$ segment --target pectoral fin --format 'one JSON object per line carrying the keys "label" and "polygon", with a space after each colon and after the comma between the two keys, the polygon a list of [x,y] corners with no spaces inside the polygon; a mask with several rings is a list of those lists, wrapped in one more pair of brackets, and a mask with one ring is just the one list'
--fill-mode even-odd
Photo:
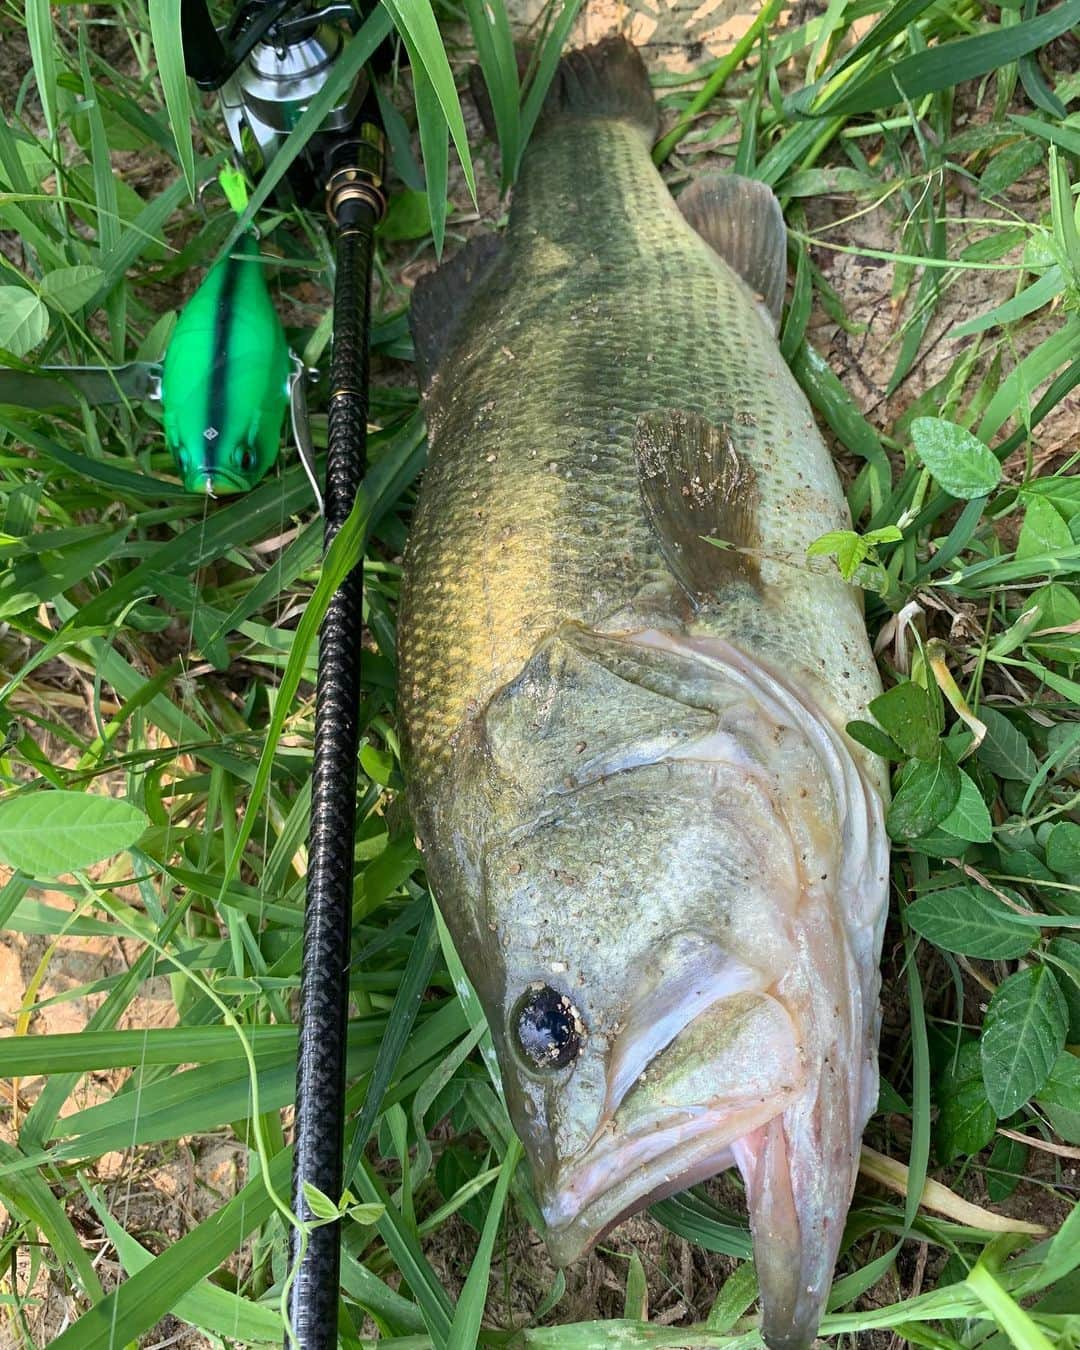
{"label": "pectoral fin", "polygon": [[756,515],[757,498],[756,481],[752,468],[740,457],[727,429],[713,424],[695,412],[663,411],[643,415],[637,423],[635,443],[640,488],[644,509],[671,570],[694,600],[701,602],[713,597],[718,589],[734,580],[755,580],[757,572],[756,562],[744,553],[709,542],[710,538],[738,548],[752,548],[757,544]]}

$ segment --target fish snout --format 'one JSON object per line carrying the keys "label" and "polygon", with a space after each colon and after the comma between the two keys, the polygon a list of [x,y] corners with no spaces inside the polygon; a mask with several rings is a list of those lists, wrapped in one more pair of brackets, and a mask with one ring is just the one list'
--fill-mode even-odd
{"label": "fish snout", "polygon": [[769,977],[695,934],[675,934],[657,953],[656,963],[614,1037],[609,1051],[605,1094],[593,1135],[579,1152],[538,1182],[552,1259],[568,1265],[623,1218],[645,1206],[726,1170],[734,1161],[732,1145],[786,1109],[804,1086],[799,1031],[783,1003],[768,991]]}

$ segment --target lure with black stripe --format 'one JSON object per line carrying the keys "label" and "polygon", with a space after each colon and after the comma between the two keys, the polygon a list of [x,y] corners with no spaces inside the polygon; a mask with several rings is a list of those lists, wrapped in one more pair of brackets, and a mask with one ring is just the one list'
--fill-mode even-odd
{"label": "lure with black stripe", "polygon": [[245,491],[255,485],[271,467],[278,454],[285,411],[288,403],[291,360],[285,335],[272,302],[254,236],[244,235],[230,255],[215,265],[182,312],[167,350],[162,371],[162,395],[166,440],[188,490],[212,495]]}

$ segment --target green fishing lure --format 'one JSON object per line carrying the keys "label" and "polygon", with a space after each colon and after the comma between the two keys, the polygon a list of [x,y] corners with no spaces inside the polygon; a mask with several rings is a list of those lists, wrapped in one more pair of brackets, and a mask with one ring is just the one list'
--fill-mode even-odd
{"label": "green fishing lure", "polygon": [[213,495],[246,491],[263,478],[278,456],[293,367],[285,335],[270,296],[255,237],[245,233],[229,256],[217,262],[181,313],[163,362],[161,392],[166,440],[188,491]]}

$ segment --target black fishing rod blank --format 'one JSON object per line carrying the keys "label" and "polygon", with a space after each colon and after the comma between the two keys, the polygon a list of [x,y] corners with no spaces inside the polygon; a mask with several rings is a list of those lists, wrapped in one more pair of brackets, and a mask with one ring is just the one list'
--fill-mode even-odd
{"label": "black fishing rod blank", "polygon": [[[305,1221],[314,1217],[303,1192],[307,1182],[337,1203],[343,1187],[344,1108],[349,988],[362,619],[362,560],[358,560],[330,601],[320,632],[303,966],[301,988],[294,1147],[293,1209]],[[327,213],[335,232],[336,265],[326,477],[324,546],[327,550],[354,506],[365,469],[368,401],[368,342],[374,229],[382,214],[382,137],[373,125],[365,123],[363,138],[355,143],[355,161],[332,174],[327,195]],[[336,1345],[340,1257],[339,1223],[314,1228],[304,1247],[296,1230],[291,1236],[290,1269],[296,1266],[288,1304],[292,1331],[303,1350],[329,1350]]]}

